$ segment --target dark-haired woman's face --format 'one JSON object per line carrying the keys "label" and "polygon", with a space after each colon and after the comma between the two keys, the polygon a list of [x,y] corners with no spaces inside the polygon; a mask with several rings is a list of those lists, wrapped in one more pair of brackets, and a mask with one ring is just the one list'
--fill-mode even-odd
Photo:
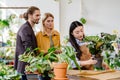
{"label": "dark-haired woman's face", "polygon": [[77,27],[73,30],[72,35],[77,39],[81,41],[82,41],[82,40],[84,36],[84,31],[83,26],[79,26]]}

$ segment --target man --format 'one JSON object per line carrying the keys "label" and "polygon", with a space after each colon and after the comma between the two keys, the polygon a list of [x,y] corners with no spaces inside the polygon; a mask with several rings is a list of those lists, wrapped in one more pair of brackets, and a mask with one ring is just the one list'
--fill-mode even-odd
{"label": "man", "polygon": [[28,48],[30,48],[32,50],[36,48],[37,47],[36,38],[34,32],[32,28],[34,27],[34,25],[39,23],[40,15],[40,9],[34,6],[30,6],[32,7],[29,7],[26,13],[24,13],[23,17],[24,17],[26,21],[27,22],[23,24],[19,30],[17,34],[16,48],[15,57],[15,61],[14,68],[19,72],[17,73],[21,73],[22,75],[22,79],[20,80],[27,80],[26,76],[24,72],[25,71],[25,67],[27,64],[27,63],[19,61],[19,55],[23,54],[26,50]]}

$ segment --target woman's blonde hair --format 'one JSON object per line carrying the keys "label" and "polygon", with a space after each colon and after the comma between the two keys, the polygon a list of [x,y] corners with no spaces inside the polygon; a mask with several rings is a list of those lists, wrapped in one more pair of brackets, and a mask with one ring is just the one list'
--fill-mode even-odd
{"label": "woman's blonde hair", "polygon": [[48,12],[49,13],[44,13],[43,17],[42,18],[41,24],[42,26],[40,30],[43,31],[44,29],[44,24],[45,20],[49,17],[52,17],[54,20],[54,18],[53,14],[52,14]]}
{"label": "woman's blonde hair", "polygon": [[54,16],[50,13],[44,13],[42,20],[42,24],[44,24],[44,22],[48,17],[52,17],[54,20]]}

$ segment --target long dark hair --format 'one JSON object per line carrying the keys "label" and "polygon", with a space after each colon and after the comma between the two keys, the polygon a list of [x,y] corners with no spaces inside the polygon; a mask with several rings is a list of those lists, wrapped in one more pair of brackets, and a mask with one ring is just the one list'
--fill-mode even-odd
{"label": "long dark hair", "polygon": [[75,49],[77,53],[76,55],[79,60],[80,60],[81,52],[79,48],[79,45],[77,43],[75,38],[72,34],[74,29],[79,26],[83,26],[83,24],[82,24],[78,21],[73,21],[70,26],[69,31],[69,41]]}

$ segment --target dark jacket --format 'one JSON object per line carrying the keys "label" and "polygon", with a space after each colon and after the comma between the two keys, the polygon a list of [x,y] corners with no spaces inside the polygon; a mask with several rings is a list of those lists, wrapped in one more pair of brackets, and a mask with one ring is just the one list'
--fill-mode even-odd
{"label": "dark jacket", "polygon": [[18,59],[19,55],[23,54],[26,50],[26,48],[30,48],[32,50],[36,48],[37,47],[36,38],[33,30],[30,24],[28,23],[30,22],[27,22],[21,26],[17,34],[16,48],[15,57],[15,62],[14,67],[19,73],[23,73],[24,75],[25,67],[25,66],[27,63],[19,61],[19,57]]}

